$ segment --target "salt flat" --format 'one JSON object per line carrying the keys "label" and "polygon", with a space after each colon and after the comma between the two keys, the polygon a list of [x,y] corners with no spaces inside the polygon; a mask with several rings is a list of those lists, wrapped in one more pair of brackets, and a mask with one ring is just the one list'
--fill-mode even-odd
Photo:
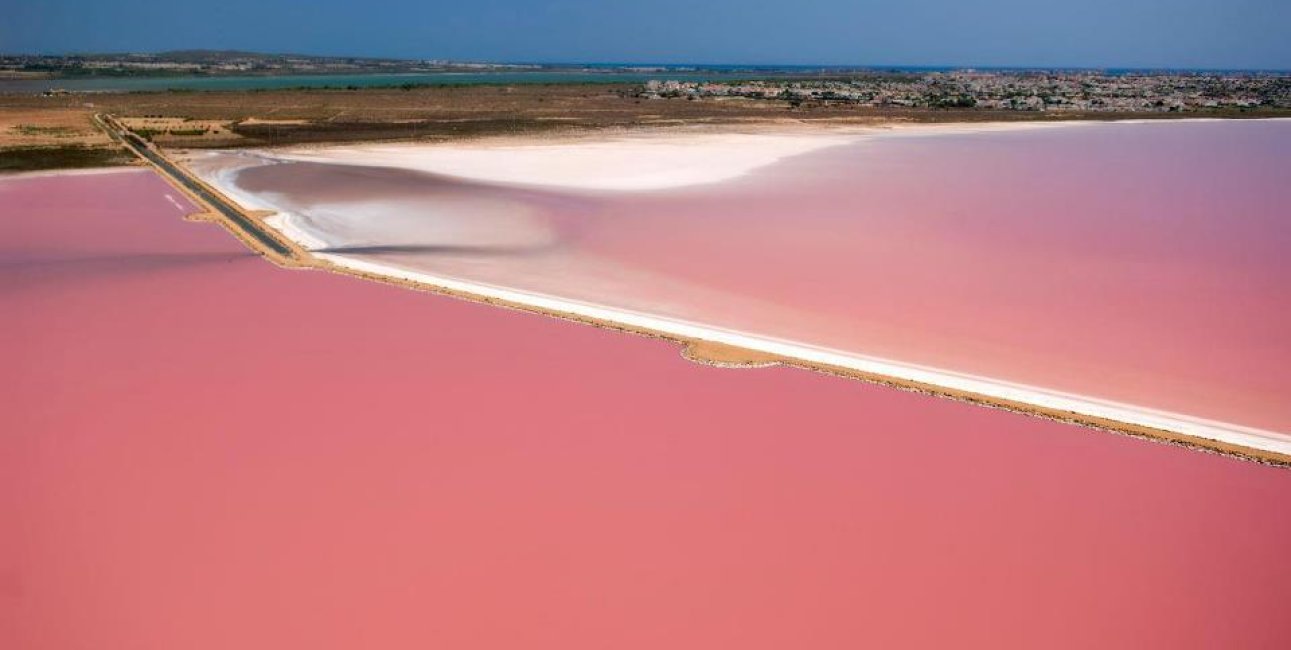
{"label": "salt flat", "polygon": [[731,179],[788,157],[850,141],[846,136],[735,133],[731,134],[628,136],[587,141],[532,144],[469,143],[450,145],[363,145],[275,152],[275,159],[398,167],[481,181],[600,190],[645,190],[682,187]]}

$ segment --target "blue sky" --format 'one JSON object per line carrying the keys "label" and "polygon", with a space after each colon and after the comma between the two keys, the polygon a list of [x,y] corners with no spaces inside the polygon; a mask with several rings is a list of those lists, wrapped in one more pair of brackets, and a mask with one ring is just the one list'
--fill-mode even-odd
{"label": "blue sky", "polygon": [[803,64],[1264,68],[1291,69],[1291,0],[974,0],[802,0],[779,2],[724,0],[463,0],[454,2],[402,0],[207,0],[0,0],[0,52],[141,51],[198,48],[500,61],[772,63]]}

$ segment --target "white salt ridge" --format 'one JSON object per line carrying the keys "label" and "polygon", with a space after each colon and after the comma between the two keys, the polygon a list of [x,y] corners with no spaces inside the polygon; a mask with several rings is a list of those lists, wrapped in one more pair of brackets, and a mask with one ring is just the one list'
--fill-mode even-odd
{"label": "white salt ridge", "polygon": [[[562,298],[433,275],[334,254],[316,255],[344,268],[406,280],[549,311],[565,313],[684,338],[715,342],[811,363],[838,367],[906,382],[928,385],[984,397],[1177,433],[1196,438],[1291,456],[1291,437],[1260,429],[1225,423],[960,373],[824,348],[697,323],[575,301]],[[308,242],[309,236],[288,229],[283,233]]]}
{"label": "white salt ridge", "polygon": [[[1234,445],[1245,448],[1291,456],[1291,437],[1269,431],[1194,417],[957,372],[863,355],[672,318],[667,318],[542,294],[425,273],[335,254],[315,253],[319,257],[344,268],[391,277],[548,311],[568,314],[684,338],[715,342],[815,364],[826,365],[1005,401],[1161,430]],[[287,217],[274,223],[286,236],[305,245],[318,240]]]}
{"label": "white salt ridge", "polygon": [[269,160],[310,162],[403,168],[468,180],[515,185],[610,191],[645,191],[700,185],[730,180],[792,156],[875,137],[907,137],[1073,127],[1083,124],[1076,122],[1038,123],[1008,123],[909,125],[880,128],[842,127],[738,133],[668,133],[636,134],[597,140],[558,140],[519,144],[490,141],[443,144],[371,144],[265,151],[257,155]]}
{"label": "white salt ridge", "polygon": [[365,145],[275,153],[274,157],[284,160],[396,167],[485,182],[598,190],[637,191],[681,187],[729,180],[788,157],[854,141],[855,135],[712,134],[687,136],[663,135],[649,137],[633,136],[590,142],[564,142],[520,145],[479,144],[437,145]]}

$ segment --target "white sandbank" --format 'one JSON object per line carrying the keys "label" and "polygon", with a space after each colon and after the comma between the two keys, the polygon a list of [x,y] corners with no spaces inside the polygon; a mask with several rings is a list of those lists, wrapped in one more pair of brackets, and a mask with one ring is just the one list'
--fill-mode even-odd
{"label": "white sandbank", "polygon": [[1101,124],[1169,124],[1216,121],[1220,118],[1156,120],[951,123],[925,124],[892,124],[877,126],[801,124],[748,127],[739,132],[688,131],[634,132],[611,136],[601,135],[496,138],[450,143],[381,143],[243,151],[249,158],[270,161],[293,161],[400,168],[483,182],[589,190],[642,191],[691,186],[726,181],[795,155],[866,139],[896,137],[904,138],[1083,127]]}
{"label": "white sandbank", "polygon": [[128,173],[150,173],[152,169],[142,166],[114,166],[110,167],[75,168],[27,171],[7,173],[0,173],[0,181],[9,180],[16,180],[45,177],[83,176]]}
{"label": "white sandbank", "polygon": [[639,132],[614,136],[550,138],[504,138],[452,143],[407,143],[314,147],[258,152],[266,159],[400,168],[483,182],[589,190],[644,191],[714,183],[733,179],[786,158],[868,138],[922,136],[1069,127],[1083,124],[1078,122],[1020,122],[1012,123],[894,125],[878,127],[800,125],[767,127],[738,132]]}
{"label": "white sandbank", "polygon": [[[826,365],[985,397],[1177,433],[1193,437],[1291,456],[1291,437],[1269,431],[972,375],[832,349],[672,318],[667,318],[548,295],[425,273],[336,254],[315,253],[316,257],[355,271],[385,276],[553,312],[564,313],[683,338],[702,340],[748,349],[815,364]],[[321,241],[297,225],[291,214],[279,214],[269,222],[287,236],[307,248]]]}
{"label": "white sandbank", "polygon": [[398,167],[485,182],[600,190],[651,190],[725,181],[790,156],[848,142],[850,138],[844,135],[709,134],[685,136],[625,136],[601,141],[524,144],[465,143],[449,145],[362,145],[273,153],[276,158],[287,160]]}

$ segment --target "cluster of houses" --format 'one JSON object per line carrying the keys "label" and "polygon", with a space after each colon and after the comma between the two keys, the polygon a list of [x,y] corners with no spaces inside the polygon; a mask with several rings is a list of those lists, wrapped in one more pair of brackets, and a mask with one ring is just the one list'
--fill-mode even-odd
{"label": "cluster of houses", "polygon": [[1036,111],[1183,112],[1230,108],[1243,109],[1262,108],[1291,109],[1291,74],[1114,74],[1083,72],[1001,72],[968,70],[919,74],[895,73],[870,73],[850,77],[720,82],[694,82],[653,80],[646,83],[639,96],[650,98],[738,97],[761,100],[779,100],[797,104],[807,102],[882,107],[960,108]]}

